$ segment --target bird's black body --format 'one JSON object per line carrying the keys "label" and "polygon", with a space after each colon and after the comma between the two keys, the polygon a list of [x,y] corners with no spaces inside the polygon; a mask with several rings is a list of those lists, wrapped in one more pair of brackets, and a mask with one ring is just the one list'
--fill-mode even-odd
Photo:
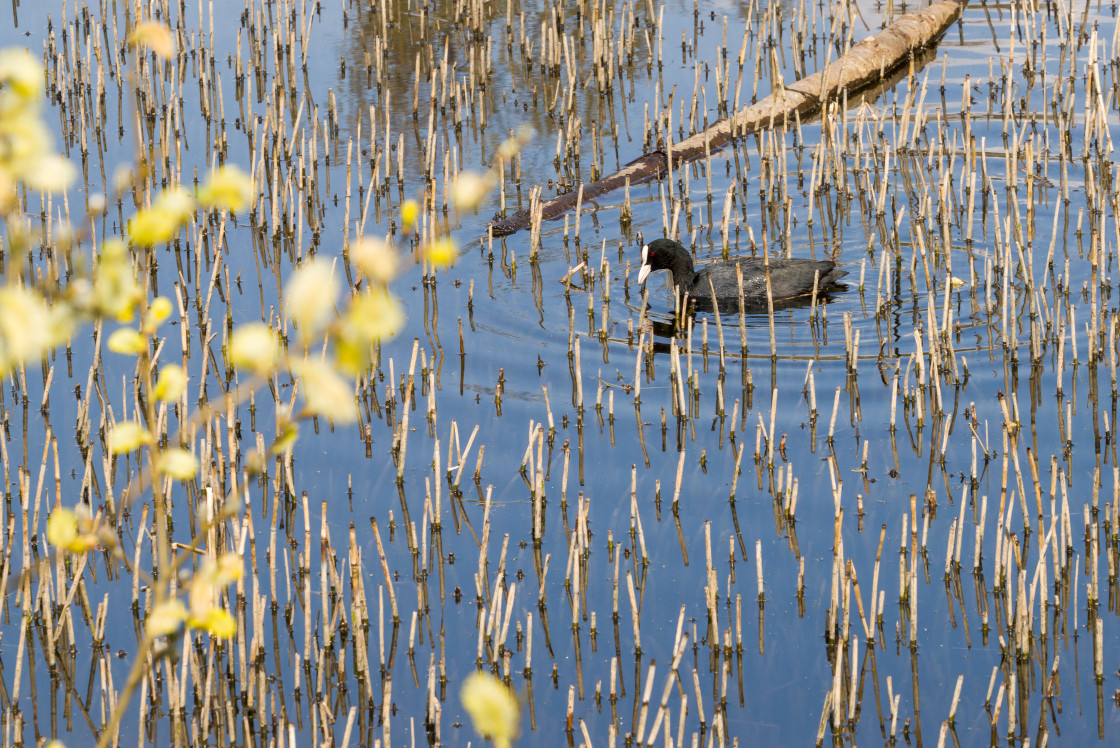
{"label": "bird's black body", "polygon": [[[639,283],[643,283],[652,271],[664,269],[669,270],[674,284],[682,295],[686,293],[698,302],[710,306],[714,288],[715,302],[722,308],[729,305],[737,307],[740,299],[740,291],[737,267],[741,268],[743,304],[749,308],[767,306],[767,264],[762,258],[746,258],[707,265],[696,271],[689,253],[678,242],[667,239],[658,239],[643,247],[643,259],[638,278]],[[806,296],[813,292],[815,281],[818,294],[836,289],[839,279],[848,274],[830,261],[820,260],[775,258],[769,260],[769,276],[772,299],[776,302]]]}

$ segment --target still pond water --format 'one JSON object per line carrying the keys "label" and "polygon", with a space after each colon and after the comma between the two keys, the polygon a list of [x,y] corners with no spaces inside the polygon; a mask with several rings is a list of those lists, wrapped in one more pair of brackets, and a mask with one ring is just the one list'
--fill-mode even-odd
{"label": "still pond water", "polygon": [[[0,43],[46,54],[58,137],[89,186],[70,195],[69,212],[110,187],[138,137],[162,153],[157,169],[188,183],[218,158],[255,171],[262,196],[254,215],[229,225],[221,252],[198,255],[198,235],[160,251],[156,291],[239,322],[274,319],[283,302],[278,290],[303,256],[338,258],[355,229],[392,238],[408,262],[396,284],[408,321],[360,388],[361,424],[306,423],[290,463],[244,489],[251,522],[228,527],[229,544],[247,557],[240,620],[251,648],[219,652],[220,672],[235,680],[220,714],[199,715],[195,667],[177,659],[124,721],[123,742],[170,744],[172,685],[183,690],[186,735],[237,744],[341,739],[350,707],[357,706],[351,741],[479,743],[457,699],[460,681],[479,666],[507,677],[521,698],[524,745],[599,744],[630,734],[655,743],[785,745],[838,742],[1110,744],[1120,741],[1116,414],[1118,200],[1112,135],[1120,136],[1116,7],[973,5],[911,73],[863,103],[749,137],[672,175],[585,203],[580,212],[498,240],[486,237],[490,217],[593,180],[819,68],[904,9],[872,4],[654,3],[217,3],[164,10],[189,53],[161,72],[151,92],[161,116],[137,119],[131,94],[120,94],[125,10],[61,2],[0,9]],[[105,574],[103,558],[88,582],[92,605],[108,600],[107,647],[78,649],[72,690],[45,668],[37,629],[21,644],[19,607],[6,607],[0,629],[5,743],[56,736],[73,746],[92,740],[78,701],[97,724],[106,670],[120,687],[137,644],[130,578]],[[767,314],[675,317],[665,274],[652,276],[645,305],[636,280],[643,240],[676,234],[700,261],[764,253],[832,259],[849,271],[847,290]],[[61,503],[76,504],[88,465],[70,432],[93,365],[108,407],[121,408],[133,369],[110,357],[95,362],[92,335],[54,356],[50,407],[40,413],[45,377],[29,366],[26,394],[3,399],[9,495],[5,545],[45,529],[21,525],[19,467],[37,477],[49,427],[57,438]],[[207,480],[175,489],[178,541],[188,540],[190,502],[229,491],[228,435],[245,453],[275,437],[268,387],[194,445],[215,462]],[[536,132],[477,213],[457,214],[446,194],[455,172],[489,168],[502,141],[526,125]],[[454,267],[434,270],[415,261],[415,239],[399,233],[403,200],[426,200],[460,246]],[[209,340],[193,331],[192,388],[199,388],[207,349],[221,360],[222,332]],[[121,211],[114,204],[96,217],[97,235],[119,233]],[[139,502],[124,523],[130,549],[144,532]],[[326,533],[334,571],[319,575]],[[209,368],[208,394],[229,385]],[[386,571],[401,619],[393,627]]]}

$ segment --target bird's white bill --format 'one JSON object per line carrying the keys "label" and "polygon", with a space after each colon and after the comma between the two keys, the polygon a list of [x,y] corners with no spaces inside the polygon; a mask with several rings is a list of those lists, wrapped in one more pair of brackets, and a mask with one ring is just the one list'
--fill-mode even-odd
{"label": "bird's white bill", "polygon": [[648,276],[651,271],[651,269],[648,263],[648,244],[644,244],[642,250],[642,265],[639,271],[638,283],[642,284]]}

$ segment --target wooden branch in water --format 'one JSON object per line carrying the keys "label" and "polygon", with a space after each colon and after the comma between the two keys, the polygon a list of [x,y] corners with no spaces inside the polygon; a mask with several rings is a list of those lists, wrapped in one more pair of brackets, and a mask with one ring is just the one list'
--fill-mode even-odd
{"label": "wooden branch in water", "polygon": [[[667,170],[670,154],[674,165],[703,156],[706,147],[713,151],[742,136],[795,117],[805,118],[820,111],[825,103],[847,94],[849,101],[855,96],[890,79],[892,73],[909,64],[915,53],[936,43],[939,37],[958,19],[968,0],[941,0],[919,11],[903,15],[883,31],[852,46],[849,52],[820,71],[787,86],[701,132],[669,147],[669,154],[659,149],[645,154],[607,177],[583,186],[583,198],[585,202],[622,187],[628,182],[635,184],[659,176]],[[540,203],[542,220],[554,219],[575,207],[579,193],[578,189]],[[510,235],[530,225],[531,216],[528,210],[521,210],[505,218],[495,217],[491,224],[494,236]]]}

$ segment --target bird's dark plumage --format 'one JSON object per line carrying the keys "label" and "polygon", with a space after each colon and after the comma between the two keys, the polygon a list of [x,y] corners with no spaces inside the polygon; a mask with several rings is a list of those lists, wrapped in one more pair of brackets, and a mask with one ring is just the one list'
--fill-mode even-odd
{"label": "bird's dark plumage", "polygon": [[[696,271],[689,252],[676,241],[662,238],[645,245],[642,251],[642,263],[638,278],[639,283],[643,283],[652,271],[664,269],[669,270],[674,284],[682,295],[686,293],[699,302],[711,302],[713,287],[717,304],[733,303],[737,305],[740,297],[737,267],[741,268],[743,301],[749,307],[767,305],[766,262],[760,258],[746,258],[707,265]],[[788,299],[813,293],[815,279],[818,292],[832,291],[847,272],[836,267],[835,263],[825,260],[775,258],[769,260],[770,291],[774,300]]]}

